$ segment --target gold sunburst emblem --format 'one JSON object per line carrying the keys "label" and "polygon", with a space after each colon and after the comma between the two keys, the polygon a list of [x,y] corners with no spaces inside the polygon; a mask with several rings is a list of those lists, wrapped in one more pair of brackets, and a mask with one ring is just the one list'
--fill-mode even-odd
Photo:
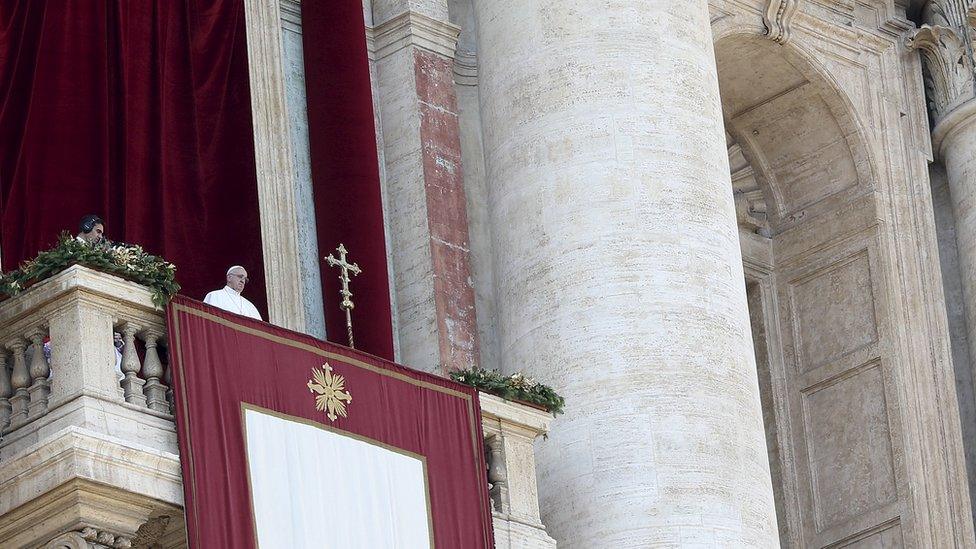
{"label": "gold sunburst emblem", "polygon": [[307,386],[315,396],[316,409],[327,412],[327,417],[334,422],[339,416],[347,417],[346,405],[352,401],[352,395],[345,389],[345,380],[343,376],[333,373],[333,368],[326,362],[322,369],[312,368],[312,379],[308,381]]}

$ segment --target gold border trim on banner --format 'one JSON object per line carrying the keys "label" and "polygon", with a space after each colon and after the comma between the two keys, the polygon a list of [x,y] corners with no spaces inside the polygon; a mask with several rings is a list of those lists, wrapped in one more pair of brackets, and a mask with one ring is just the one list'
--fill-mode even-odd
{"label": "gold border trim on banner", "polygon": [[429,548],[435,548],[428,470],[428,465],[426,456],[393,446],[378,440],[301,417],[280,412],[242,401],[240,405],[241,413],[241,424],[245,445],[245,457],[246,473],[250,498],[252,525],[256,544],[258,540],[258,534],[254,504],[254,491],[250,471],[246,417],[246,411],[252,411],[313,427],[340,435],[408,457],[419,460],[422,465],[425,494],[425,501],[427,516],[428,536]]}
{"label": "gold border trim on banner", "polygon": [[[196,472],[192,457],[188,400],[186,396],[186,381],[182,371],[183,357],[179,335],[179,318],[177,314],[181,312],[211,321],[230,328],[234,330],[291,347],[300,349],[387,377],[462,399],[466,401],[474,462],[475,478],[482,477],[477,424],[473,397],[469,394],[413,378],[398,372],[383,369],[354,358],[321,349],[315,346],[274,335],[200,310],[177,303],[171,303],[174,336],[172,344],[176,350],[176,357],[180,364],[179,372],[182,406],[185,417],[184,423],[188,463],[191,474],[190,485],[193,496],[193,506],[197,506],[197,489],[195,480]],[[493,516],[490,510],[485,508],[485,502],[489,499],[486,482],[479,487],[479,491],[483,496],[478,499],[482,514],[491,521]],[[200,531],[198,512],[193,512],[197,535]],[[487,525],[489,530],[493,529],[493,522]],[[252,509],[252,523],[255,515]],[[490,531],[482,533],[490,536]],[[432,513],[428,518],[432,522]],[[488,536],[483,541],[488,542]]]}

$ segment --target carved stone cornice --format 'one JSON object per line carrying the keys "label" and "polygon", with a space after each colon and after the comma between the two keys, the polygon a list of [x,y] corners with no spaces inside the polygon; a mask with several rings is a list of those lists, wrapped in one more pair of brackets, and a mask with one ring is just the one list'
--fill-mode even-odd
{"label": "carved stone cornice", "polygon": [[426,50],[450,59],[454,59],[460,27],[445,21],[441,21],[413,11],[407,11],[388,20],[370,29],[368,33],[371,58],[379,60],[411,46]]}
{"label": "carved stone cornice", "polygon": [[799,5],[799,0],[768,0],[766,7],[763,14],[763,21],[766,28],[766,36],[777,43],[784,44],[788,43],[791,37],[791,32],[792,22],[797,12]]}

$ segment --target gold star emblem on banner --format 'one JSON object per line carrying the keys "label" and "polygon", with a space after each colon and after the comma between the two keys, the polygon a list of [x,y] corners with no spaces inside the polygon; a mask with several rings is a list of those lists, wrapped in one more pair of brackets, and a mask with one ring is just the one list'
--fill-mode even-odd
{"label": "gold star emblem on banner", "polygon": [[312,393],[316,395],[315,400],[316,409],[320,411],[326,411],[328,419],[334,422],[339,416],[347,417],[346,405],[352,401],[352,395],[345,389],[345,380],[343,376],[333,373],[333,368],[326,362],[322,369],[312,368],[312,379],[308,381],[307,386]]}

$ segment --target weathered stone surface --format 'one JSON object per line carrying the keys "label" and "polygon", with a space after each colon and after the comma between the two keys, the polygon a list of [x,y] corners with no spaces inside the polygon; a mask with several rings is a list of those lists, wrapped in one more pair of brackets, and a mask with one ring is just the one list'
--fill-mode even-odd
{"label": "weathered stone surface", "polygon": [[566,547],[623,547],[689,543],[773,546],[777,538],[716,75],[705,2],[494,2],[475,1],[478,42],[478,73],[491,220],[501,363],[505,371],[525,370],[564,391],[570,406],[538,448],[543,519],[552,535]]}

